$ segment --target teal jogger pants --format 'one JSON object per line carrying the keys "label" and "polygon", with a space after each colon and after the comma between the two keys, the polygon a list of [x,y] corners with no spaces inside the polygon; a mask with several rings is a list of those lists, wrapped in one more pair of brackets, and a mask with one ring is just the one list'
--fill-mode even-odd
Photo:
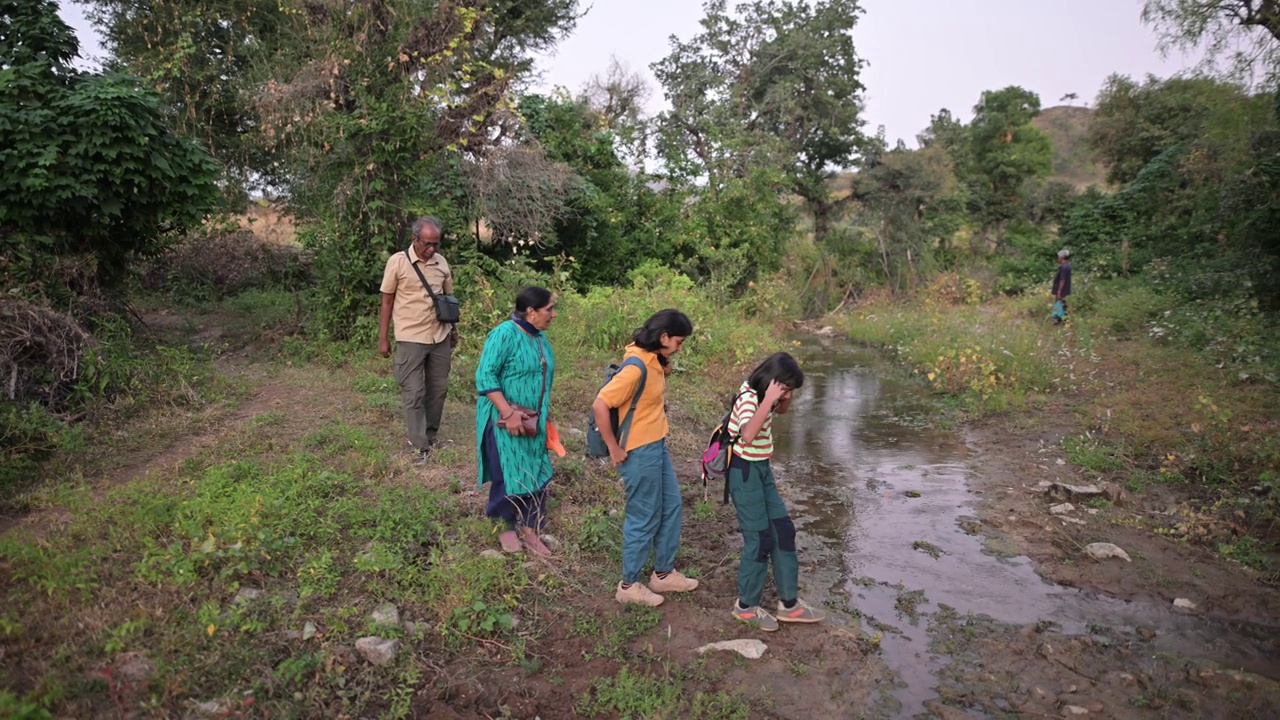
{"label": "teal jogger pants", "polygon": [[739,600],[747,607],[759,605],[768,568],[772,562],[774,580],[779,600],[790,603],[798,598],[798,561],[795,542],[795,527],[777,491],[769,460],[749,461],[733,456],[728,473],[729,488],[744,541],[744,546],[739,568],[738,585]]}
{"label": "teal jogger pants", "polygon": [[626,459],[619,467],[626,495],[622,553],[623,583],[638,582],[642,569],[653,550],[655,572],[666,572],[673,569],[680,538],[682,519],[682,501],[672,462],[664,438],[628,451]]}

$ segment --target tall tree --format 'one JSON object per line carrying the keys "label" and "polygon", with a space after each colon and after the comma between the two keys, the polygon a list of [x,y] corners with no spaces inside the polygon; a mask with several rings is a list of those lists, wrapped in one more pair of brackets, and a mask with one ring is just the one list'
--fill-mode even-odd
{"label": "tall tree", "polygon": [[1280,79],[1280,0],[1147,0],[1142,11],[1142,19],[1158,31],[1162,51],[1203,52],[1202,69],[1215,72],[1221,69],[1221,61],[1225,60],[1233,79],[1246,81],[1254,79],[1259,71],[1273,84]]}
{"label": "tall tree", "polygon": [[616,57],[611,55],[609,67],[604,75],[593,74],[584,85],[582,99],[594,112],[601,128],[612,133],[620,149],[637,169],[643,169],[649,148],[649,128],[645,116],[645,105],[651,97],[652,89],[647,80]]}
{"label": "tall tree", "polygon": [[545,262],[556,257],[572,257],[571,278],[580,287],[617,283],[642,262],[652,259],[672,266],[679,258],[672,242],[677,230],[669,225],[678,204],[650,186],[653,178],[626,166],[619,154],[614,134],[601,128],[601,117],[588,101],[561,96],[528,95],[520,99],[519,110],[526,123],[526,142],[535,143],[552,159],[571,169],[574,174],[573,192],[568,196],[565,212],[557,218],[552,230],[533,252]]}
{"label": "tall tree", "polygon": [[755,0],[728,12],[725,0],[707,0],[701,33],[686,43],[672,37],[670,54],[653,67],[673,108],[658,119],[668,163],[693,170],[693,176],[709,178],[727,172],[735,178],[745,177],[764,160],[779,171],[789,190],[802,198],[814,219],[815,237],[822,242],[839,203],[832,195],[830,181],[836,170],[851,167],[863,141],[861,61],[857,56],[850,32],[862,10],[855,0],[819,0],[815,1]]}
{"label": "tall tree", "polygon": [[162,95],[165,112],[180,132],[201,142],[225,165],[225,188],[234,196],[266,181],[272,158],[264,155],[255,135],[259,122],[253,100],[255,86],[267,71],[267,63],[289,42],[287,13],[297,8],[275,0],[216,0],[155,2],[151,0],[76,0],[89,8],[87,14],[101,32],[109,55],[105,66],[138,75]]}
{"label": "tall tree", "polygon": [[79,51],[72,30],[60,19],[54,0],[0,0],[0,290],[68,296],[68,285],[109,284],[122,280],[132,259],[160,252],[188,228],[196,226],[218,205],[218,163],[192,141],[173,132],[162,116],[159,97],[136,78],[116,73],[87,73],[71,67]]}
{"label": "tall tree", "polygon": [[[236,127],[263,161],[247,160],[247,174],[264,177],[283,190],[307,229],[303,236],[315,246],[322,322],[337,335],[358,332],[357,318],[373,316],[379,272],[386,253],[403,244],[405,228],[414,215],[429,212],[442,216],[450,233],[470,227],[471,215],[461,169],[507,138],[516,124],[511,108],[512,89],[528,74],[536,54],[551,47],[573,27],[578,17],[577,0],[271,0],[268,7],[260,0],[167,0],[163,3],[101,0],[101,20],[109,26],[165,24],[164,38],[178,49],[198,36],[189,27],[226,29],[248,20],[249,28],[226,42],[227,52],[203,50],[210,68],[241,52],[247,59],[229,69],[207,69],[228,83],[229,92],[251,120]],[[125,65],[148,69],[148,56],[136,53],[118,58]],[[205,57],[197,54],[196,71],[206,67]]]}
{"label": "tall tree", "polygon": [[934,144],[919,150],[909,150],[901,145],[889,151],[881,145],[867,153],[867,161],[854,178],[852,185],[852,195],[860,205],[859,225],[872,235],[881,270],[889,287],[895,291],[904,289],[918,278],[932,248],[946,249],[947,243],[959,226],[962,210],[958,201],[960,188],[953,171],[953,161],[943,146]]}
{"label": "tall tree", "polygon": [[1141,84],[1126,76],[1112,75],[1105,82],[1098,95],[1089,130],[1089,144],[1107,170],[1107,181],[1116,184],[1129,183],[1151,161],[1172,147],[1195,142],[1205,133],[1215,117],[1220,117],[1222,107],[1242,101],[1247,94],[1237,85],[1203,77],[1160,79],[1150,75]]}
{"label": "tall tree", "polygon": [[1052,168],[1052,149],[1048,136],[1031,125],[1031,120],[1040,113],[1040,101],[1037,94],[1014,85],[1001,90],[984,92],[974,110],[974,118],[969,128],[969,141],[972,166],[967,174],[970,186],[969,202],[972,215],[986,228],[994,228],[996,247],[1002,245],[1006,223],[1022,214],[1025,208],[1027,181],[1048,174]]}

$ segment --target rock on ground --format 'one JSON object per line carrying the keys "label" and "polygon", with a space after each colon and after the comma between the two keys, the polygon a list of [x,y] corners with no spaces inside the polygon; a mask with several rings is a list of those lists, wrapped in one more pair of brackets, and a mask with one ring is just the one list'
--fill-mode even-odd
{"label": "rock on ground", "polygon": [[1119,558],[1131,563],[1131,559],[1125,551],[1112,543],[1107,543],[1097,542],[1085,546],[1084,551],[1086,555],[1095,559]]}
{"label": "rock on ground", "polygon": [[398,626],[400,623],[400,616],[398,608],[393,604],[384,604],[373,611],[370,617],[375,624],[383,626]]}
{"label": "rock on ground", "polygon": [[701,654],[713,650],[727,650],[736,652],[749,659],[759,659],[767,649],[767,645],[757,639],[738,639],[734,640],[723,641],[707,644],[697,648],[697,652]]}
{"label": "rock on ground", "polygon": [[355,646],[358,653],[372,664],[381,666],[389,664],[394,660],[398,647],[398,641],[394,639],[386,639],[376,636],[368,636],[357,639]]}

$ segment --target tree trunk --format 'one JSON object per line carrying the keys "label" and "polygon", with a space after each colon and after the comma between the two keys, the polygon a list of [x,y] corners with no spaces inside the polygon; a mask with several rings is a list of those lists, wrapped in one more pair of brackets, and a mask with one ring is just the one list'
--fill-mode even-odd
{"label": "tree trunk", "polygon": [[811,200],[809,203],[814,225],[814,241],[816,245],[822,246],[830,230],[830,224],[831,204],[822,200]]}

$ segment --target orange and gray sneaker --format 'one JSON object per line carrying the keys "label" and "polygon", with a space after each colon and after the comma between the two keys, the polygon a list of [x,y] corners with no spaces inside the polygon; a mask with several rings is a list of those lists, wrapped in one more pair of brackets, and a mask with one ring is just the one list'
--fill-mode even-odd
{"label": "orange and gray sneaker", "polygon": [[740,621],[759,628],[764,631],[769,632],[778,630],[779,626],[774,617],[758,606],[752,606],[744,609],[735,600],[733,611],[733,616]]}
{"label": "orange and gray sneaker", "polygon": [[780,600],[777,609],[777,620],[782,622],[805,623],[814,623],[822,621],[826,616],[825,611],[811,606],[800,598],[793,607],[787,608]]}
{"label": "orange and gray sneaker", "polygon": [[648,586],[653,592],[687,592],[696,589],[699,584],[698,580],[687,577],[678,571],[672,569],[665,578],[660,577],[656,572],[652,574]]}
{"label": "orange and gray sneaker", "polygon": [[663,596],[656,594],[641,582],[633,583],[625,589],[620,581],[615,592],[615,600],[620,603],[627,604],[638,604],[656,607],[664,602]]}

